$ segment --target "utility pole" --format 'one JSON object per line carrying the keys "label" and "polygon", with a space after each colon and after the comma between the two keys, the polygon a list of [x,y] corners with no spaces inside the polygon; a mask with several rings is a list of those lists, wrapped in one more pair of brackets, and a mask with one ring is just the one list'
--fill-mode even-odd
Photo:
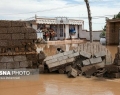
{"label": "utility pole", "polygon": [[85,1],[88,13],[89,26],[90,38],[90,42],[92,43],[93,42],[92,31],[92,20],[90,8],[88,0],[83,0]]}

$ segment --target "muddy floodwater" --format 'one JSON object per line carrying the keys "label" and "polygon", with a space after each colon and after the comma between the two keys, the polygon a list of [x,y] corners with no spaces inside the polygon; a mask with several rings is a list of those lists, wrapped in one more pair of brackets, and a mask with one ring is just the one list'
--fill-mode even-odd
{"label": "muddy floodwater", "polygon": [[[38,80],[33,80],[29,81],[25,80],[0,80],[0,95],[120,95],[120,79],[108,79],[92,77],[93,78],[85,78],[84,76],[80,76],[76,78],[67,78],[66,74],[40,74]],[[68,51],[75,48],[79,46],[79,44],[69,44],[67,45],[38,45],[37,51],[43,50],[47,56],[51,55],[56,54],[56,49],[57,47],[61,47],[64,51]],[[106,46],[111,52],[113,59],[114,57],[114,56],[117,51],[117,46]]]}

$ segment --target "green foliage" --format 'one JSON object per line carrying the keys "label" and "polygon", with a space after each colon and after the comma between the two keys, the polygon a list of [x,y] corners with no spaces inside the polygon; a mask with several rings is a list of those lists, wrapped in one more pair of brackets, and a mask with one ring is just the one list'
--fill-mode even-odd
{"label": "green foliage", "polygon": [[104,31],[98,36],[101,38],[105,38],[106,36],[106,32]]}
{"label": "green foliage", "polygon": [[116,15],[114,15],[113,19],[120,19],[120,12]]}

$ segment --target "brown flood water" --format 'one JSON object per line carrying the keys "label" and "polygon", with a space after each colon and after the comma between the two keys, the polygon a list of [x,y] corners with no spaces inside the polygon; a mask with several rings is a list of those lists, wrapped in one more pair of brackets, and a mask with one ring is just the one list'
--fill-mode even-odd
{"label": "brown flood water", "polygon": [[[39,78],[39,80],[33,81],[28,81],[10,80],[0,80],[0,95],[120,95],[120,79],[115,79],[113,80],[101,78],[99,79],[95,77],[91,78],[86,78],[82,76],[80,76],[76,78],[67,78],[67,76],[63,74],[41,74]],[[51,45],[53,46],[47,45],[38,45],[39,49],[38,47],[37,51],[43,50],[46,54],[47,56],[52,55],[56,53],[56,48],[59,47],[63,48],[63,50],[67,51],[74,48],[80,46],[77,44],[73,44],[71,45]],[[107,47],[111,52],[112,56],[114,57],[114,56],[117,51],[117,46],[107,46]]]}

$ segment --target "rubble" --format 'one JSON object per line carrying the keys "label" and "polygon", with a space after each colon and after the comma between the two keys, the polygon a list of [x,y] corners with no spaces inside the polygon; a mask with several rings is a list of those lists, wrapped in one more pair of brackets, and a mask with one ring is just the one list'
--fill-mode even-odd
{"label": "rubble", "polygon": [[[108,72],[110,75],[118,78],[119,74],[118,75],[119,67],[119,66],[113,65],[110,53],[105,47],[99,44],[91,43],[84,43],[86,44],[81,44],[77,49],[63,52],[52,56],[48,56],[43,60],[43,64],[42,64],[45,68],[44,67],[44,72],[48,71],[46,72],[50,73],[53,72],[58,71],[59,74],[67,74],[68,77],[72,77],[74,78],[78,76],[82,75],[88,78],[92,77],[90,76],[102,77],[107,76]],[[119,62],[117,60],[113,62]],[[108,66],[108,62],[110,63]],[[118,56],[117,57],[118,59]],[[108,58],[110,59],[107,59]]]}

